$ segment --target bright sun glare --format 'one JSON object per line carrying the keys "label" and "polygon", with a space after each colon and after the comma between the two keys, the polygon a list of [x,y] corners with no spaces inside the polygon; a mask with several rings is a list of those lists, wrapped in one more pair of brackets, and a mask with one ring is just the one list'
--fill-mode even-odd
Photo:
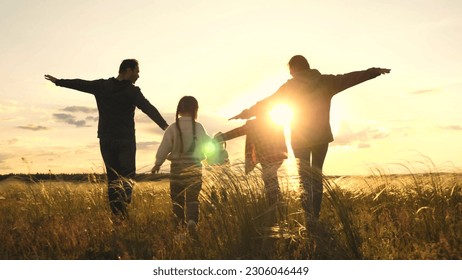
{"label": "bright sun glare", "polygon": [[286,176],[290,179],[288,182],[288,186],[292,189],[297,189],[299,185],[297,174],[297,163],[292,150],[290,137],[291,131],[290,124],[294,114],[292,109],[286,104],[277,104],[270,112],[270,116],[273,122],[277,125],[284,127],[284,134],[286,139],[286,143],[288,151],[288,157],[285,162]]}
{"label": "bright sun glare", "polygon": [[292,110],[288,105],[284,104],[277,104],[270,112],[270,116],[274,123],[278,125],[286,127],[289,126],[293,116],[293,112]]}

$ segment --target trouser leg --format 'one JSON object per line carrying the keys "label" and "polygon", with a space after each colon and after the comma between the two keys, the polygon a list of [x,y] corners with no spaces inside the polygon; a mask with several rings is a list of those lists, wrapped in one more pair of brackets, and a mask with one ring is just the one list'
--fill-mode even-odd
{"label": "trouser leg", "polygon": [[301,186],[302,184],[302,194],[301,198],[302,202],[302,206],[308,216],[315,219],[319,218],[323,192],[323,184],[322,169],[328,148],[328,144],[321,145],[310,147],[297,152],[295,156],[299,159],[298,166]]}
{"label": "trouser leg", "polygon": [[131,202],[133,183],[132,179],[135,175],[135,160],[136,146],[134,140],[124,140],[104,139],[100,139],[100,147],[102,156],[106,167],[108,184],[108,198],[110,207],[113,214],[123,217],[128,217],[127,204]]}
{"label": "trouser leg", "polygon": [[202,179],[200,174],[193,174],[188,180],[188,185],[186,189],[186,221],[193,220],[196,224],[199,219],[199,195],[201,190],[202,184]]}
{"label": "trouser leg", "polygon": [[179,223],[183,224],[186,221],[192,220],[197,223],[199,218],[199,202],[198,198],[201,190],[202,180],[201,166],[193,165],[190,163],[186,164],[176,163],[172,163],[171,168],[171,178],[170,183],[171,197],[173,205],[173,211]]}
{"label": "trouser leg", "polygon": [[262,169],[262,178],[264,182],[266,196],[271,206],[279,201],[280,194],[280,190],[278,178],[278,170],[282,164],[282,161],[279,161],[271,163],[261,163]]}
{"label": "trouser leg", "polygon": [[184,224],[185,220],[184,210],[185,202],[185,187],[183,183],[179,174],[173,174],[172,172],[170,179],[170,195],[172,202],[172,210],[178,224]]}
{"label": "trouser leg", "polygon": [[119,168],[119,172],[121,176],[122,181],[122,185],[124,193],[124,201],[126,204],[130,204],[132,199],[133,187],[135,182],[134,180],[136,173],[136,145],[135,140],[122,140],[119,144],[118,163]]}
{"label": "trouser leg", "polygon": [[312,178],[313,194],[313,211],[315,219],[319,218],[321,207],[323,192],[323,178],[322,171],[323,165],[328,149],[328,144],[324,144],[326,145],[321,145],[313,147],[312,154],[313,180]]}

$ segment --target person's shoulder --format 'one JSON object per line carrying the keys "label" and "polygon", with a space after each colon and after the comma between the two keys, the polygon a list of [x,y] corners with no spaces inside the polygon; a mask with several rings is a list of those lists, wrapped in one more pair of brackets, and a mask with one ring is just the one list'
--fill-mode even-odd
{"label": "person's shoulder", "polygon": [[203,123],[197,122],[196,123],[196,131],[197,129],[199,130],[203,133],[207,135],[208,135],[207,131],[203,125],[201,124]]}
{"label": "person's shoulder", "polygon": [[197,122],[196,120],[195,125],[196,123],[196,129],[197,127],[204,130],[205,130],[205,129],[201,122]]}
{"label": "person's shoulder", "polygon": [[167,132],[167,130],[171,130],[175,128],[176,128],[177,124],[177,122],[174,122],[169,125],[168,126],[166,129]]}
{"label": "person's shoulder", "polygon": [[164,133],[166,135],[173,135],[177,129],[176,128],[176,122],[174,122],[169,125],[168,126],[165,130]]}

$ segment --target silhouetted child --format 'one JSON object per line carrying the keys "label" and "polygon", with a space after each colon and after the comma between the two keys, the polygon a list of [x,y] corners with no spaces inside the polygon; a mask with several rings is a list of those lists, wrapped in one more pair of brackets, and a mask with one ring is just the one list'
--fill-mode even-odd
{"label": "silhouetted child", "polygon": [[204,128],[200,123],[196,122],[198,110],[198,102],[193,96],[184,96],[178,103],[176,114],[176,121],[167,128],[160,145],[157,151],[155,165],[152,170],[153,174],[159,172],[160,167],[166,159],[171,160],[170,173],[170,194],[173,205],[173,212],[179,224],[182,225],[186,222],[188,230],[193,237],[197,238],[196,226],[199,218],[199,202],[198,198],[202,187],[202,165],[201,161],[205,158],[203,148],[211,139],[207,134]]}
{"label": "silhouetted child", "polygon": [[224,141],[246,135],[245,150],[245,170],[246,174],[252,171],[259,162],[262,169],[262,178],[264,182],[266,196],[271,206],[278,202],[280,194],[277,172],[279,168],[287,157],[287,149],[283,127],[277,125],[266,116],[262,115],[254,119],[247,121],[245,125],[215,136],[216,141]]}

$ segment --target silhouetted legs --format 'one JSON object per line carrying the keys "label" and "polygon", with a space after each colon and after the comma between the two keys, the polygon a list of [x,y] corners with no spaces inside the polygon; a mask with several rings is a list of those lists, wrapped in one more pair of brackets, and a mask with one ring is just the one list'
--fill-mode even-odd
{"label": "silhouetted legs", "polygon": [[323,164],[328,150],[328,143],[320,145],[294,151],[295,157],[299,159],[298,167],[301,186],[302,184],[303,190],[301,199],[302,201],[302,206],[306,213],[308,220],[316,221],[319,217],[321,206],[323,192],[322,171]]}
{"label": "silhouetted legs", "polygon": [[280,202],[281,198],[279,183],[278,178],[278,170],[283,162],[283,160],[279,161],[268,163],[261,162],[262,172],[262,179],[264,184],[266,199],[268,201],[269,207],[265,212],[264,219],[264,223],[262,245],[262,252],[266,257],[270,258],[275,248],[276,240],[273,236],[274,236],[274,228],[278,223],[277,216],[278,210],[282,211]]}
{"label": "silhouetted legs", "polygon": [[195,223],[197,223],[199,219],[199,202],[198,198],[202,187],[202,165],[191,165],[191,163],[171,163],[170,194],[173,205],[173,212],[177,220],[178,224],[183,225],[191,220]]}
{"label": "silhouetted legs", "polygon": [[280,189],[278,179],[278,170],[284,161],[277,161],[270,163],[261,163],[262,169],[262,178],[264,183],[266,196],[268,200],[270,205],[276,204],[279,200],[280,196]]}
{"label": "silhouetted legs", "polygon": [[132,195],[132,191],[134,183],[133,179],[136,173],[136,162],[135,164],[136,146],[135,139],[131,140],[125,139],[100,139],[100,148],[107,172],[108,188],[108,197],[111,210],[114,215],[124,218],[128,218],[127,206],[131,201]]}

